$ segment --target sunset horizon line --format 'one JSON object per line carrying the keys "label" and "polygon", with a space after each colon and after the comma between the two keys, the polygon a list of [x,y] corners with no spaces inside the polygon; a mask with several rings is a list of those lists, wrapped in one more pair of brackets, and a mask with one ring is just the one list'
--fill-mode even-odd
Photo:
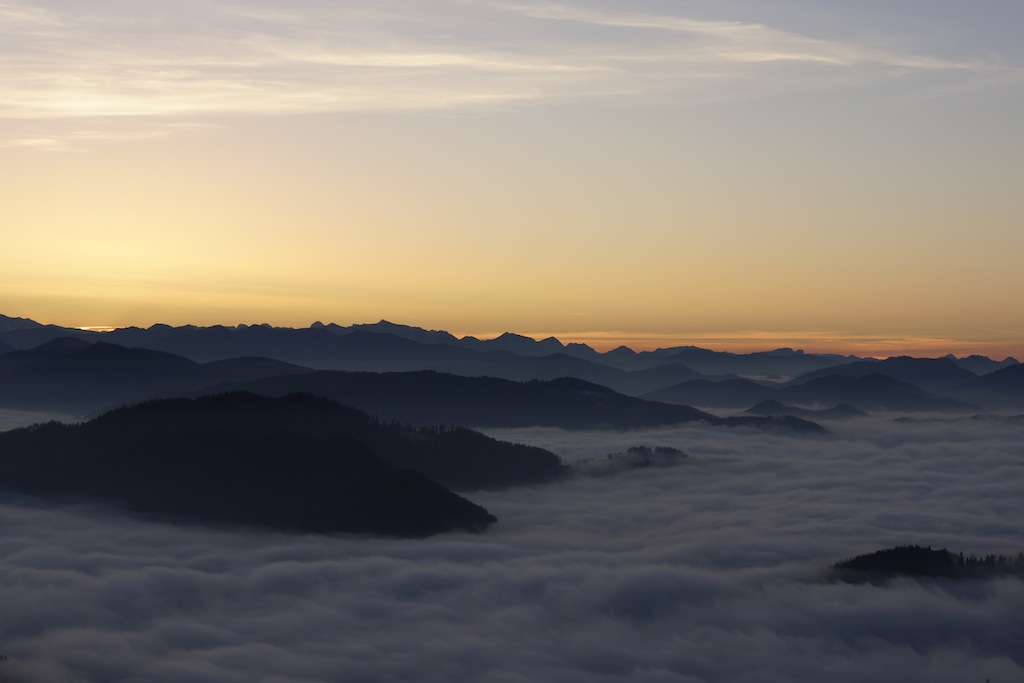
{"label": "sunset horizon line", "polygon": [[585,344],[601,354],[623,346],[638,353],[681,347],[692,347],[736,353],[756,353],[790,349],[796,352],[881,359],[899,356],[939,358],[950,355],[960,358],[979,354],[999,361],[1024,357],[1024,342],[969,340],[939,336],[856,333],[832,330],[826,331],[799,330],[795,331],[733,330],[681,333],[626,330],[505,330],[461,328],[398,322],[383,317],[371,322],[351,322],[346,324],[316,320],[304,325],[270,321],[227,323],[138,323],[115,325],[79,325],[42,322],[30,317],[33,322],[89,332],[103,333],[133,327],[146,329],[155,325],[238,328],[268,325],[276,328],[299,329],[310,328],[317,324],[346,327],[354,325],[371,325],[383,322],[431,331],[444,331],[459,339],[470,337],[485,341],[495,339],[505,334],[513,334],[539,341],[553,337],[564,345]]}

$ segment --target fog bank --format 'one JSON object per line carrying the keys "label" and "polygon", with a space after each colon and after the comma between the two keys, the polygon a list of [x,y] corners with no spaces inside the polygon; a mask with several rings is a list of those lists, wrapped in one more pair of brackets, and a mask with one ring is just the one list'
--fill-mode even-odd
{"label": "fog bank", "polygon": [[539,681],[985,681],[1024,681],[1024,582],[1011,578],[957,583],[899,580],[880,586],[828,582],[827,565],[848,556],[896,544],[917,543],[971,553],[1024,551],[1024,452],[1021,428],[1006,425],[890,423],[862,420],[840,426],[834,439],[805,439],[734,430],[692,427],[624,433],[509,430],[490,434],[551,448],[567,459],[598,456],[634,445],[668,445],[692,455],[684,465],[468,496],[497,515],[500,522],[483,535],[453,534],[415,541],[290,535],[174,527],[86,507],[53,507],[7,496],[0,505],[0,591],[0,651],[10,655],[0,670],[12,681]]}

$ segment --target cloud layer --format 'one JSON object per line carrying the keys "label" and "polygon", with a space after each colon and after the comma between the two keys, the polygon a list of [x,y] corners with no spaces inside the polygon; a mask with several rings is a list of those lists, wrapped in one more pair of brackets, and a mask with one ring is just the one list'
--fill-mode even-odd
{"label": "cloud layer", "polygon": [[797,440],[740,431],[688,428],[622,434],[519,430],[513,436],[558,449],[568,458],[587,457],[642,443],[678,446],[692,454],[692,463],[676,467],[472,496],[502,520],[484,535],[449,535],[421,541],[309,537],[177,528],[81,507],[54,509],[7,497],[0,506],[0,589],[4,594],[0,639],[9,680],[46,681],[142,680],[223,681],[719,681],[875,681],[882,677],[909,681],[1018,680],[1024,673],[1024,582],[1014,579],[949,584],[897,581],[885,586],[853,586],[826,582],[823,569],[842,557],[900,543],[922,543],[970,552],[1015,552],[1024,548],[1020,525],[1024,479],[1019,427],[978,425],[890,424],[862,420],[834,439]]}
{"label": "cloud layer", "polygon": [[[553,3],[485,3],[448,0],[417,4],[367,2],[233,3],[111,0],[84,12],[79,5],[61,0],[38,2],[10,0],[0,4],[0,58],[6,66],[0,79],[0,118],[40,119],[117,116],[189,116],[378,110],[478,108],[513,102],[603,97],[703,101],[817,86],[878,81],[910,72],[990,71],[994,66],[978,59],[954,60],[820,38],[753,22],[727,21],[670,14],[644,4],[612,10]],[[26,137],[18,144],[44,146],[39,139]]]}

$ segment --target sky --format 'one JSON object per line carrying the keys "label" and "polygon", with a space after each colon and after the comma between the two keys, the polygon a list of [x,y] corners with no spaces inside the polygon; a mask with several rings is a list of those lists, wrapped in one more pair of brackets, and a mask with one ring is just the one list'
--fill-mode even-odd
{"label": "sky", "polygon": [[616,433],[535,429],[505,430],[501,436],[553,448],[567,459],[595,457],[636,445],[669,445],[690,455],[682,465],[466,495],[499,517],[484,534],[453,533],[417,540],[279,534],[164,524],[83,506],[51,506],[9,496],[0,497],[0,584],[5,600],[0,615],[0,669],[7,680],[32,683],[138,680],[238,683],[397,681],[506,683],[532,681],[659,683],[745,682],[943,683],[1020,681],[1024,675],[1024,581],[1019,577],[958,581],[900,579],[852,585],[828,580],[834,562],[895,545],[918,544],[978,555],[1015,555],[1024,548],[1020,423],[899,423],[871,418],[833,426],[833,438],[804,439],[742,430],[688,426]]}
{"label": "sky", "polygon": [[744,351],[784,346],[867,355],[1024,355],[1019,293],[1024,290],[1024,199],[1019,180],[1024,170],[1024,48],[1017,31],[1024,21],[1021,2],[775,0],[530,2],[458,0],[391,1],[0,0],[0,313],[68,326],[260,323],[290,326],[390,321],[484,337],[506,331],[639,349],[687,343]]}

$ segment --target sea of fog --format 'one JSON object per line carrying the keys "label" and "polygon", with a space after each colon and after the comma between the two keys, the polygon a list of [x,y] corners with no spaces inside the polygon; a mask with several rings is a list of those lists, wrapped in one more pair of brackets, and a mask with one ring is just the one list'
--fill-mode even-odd
{"label": "sea of fog", "polygon": [[1024,549],[1024,428],[996,422],[900,423],[871,419],[833,425],[833,438],[801,438],[722,428],[688,427],[618,433],[546,429],[490,430],[495,437],[545,446],[569,460],[602,455],[634,445],[669,445],[692,455],[684,465],[469,495],[499,517],[499,523],[483,534],[450,534],[422,540],[306,536],[180,527],[124,517],[110,510],[71,506],[55,508],[25,499],[0,498],[0,649],[0,680],[54,682],[102,681],[263,682],[329,681],[526,682],[864,681],[1006,683],[1024,680],[1024,581],[1014,578],[952,582],[903,579],[880,585],[829,582],[826,568],[842,558],[894,545],[915,543],[970,553],[1016,553]]}

